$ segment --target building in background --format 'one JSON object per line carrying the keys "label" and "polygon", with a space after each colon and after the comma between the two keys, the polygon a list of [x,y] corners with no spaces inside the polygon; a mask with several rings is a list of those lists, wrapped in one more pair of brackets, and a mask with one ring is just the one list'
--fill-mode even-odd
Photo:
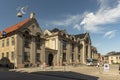
{"label": "building in background", "polygon": [[108,54],[104,56],[104,62],[106,62],[110,64],[120,64],[120,52],[112,52],[108,53]]}

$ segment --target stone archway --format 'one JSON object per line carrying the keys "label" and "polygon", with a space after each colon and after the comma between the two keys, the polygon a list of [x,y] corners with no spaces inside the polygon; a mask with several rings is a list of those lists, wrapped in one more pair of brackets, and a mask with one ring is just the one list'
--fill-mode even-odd
{"label": "stone archway", "polygon": [[48,64],[49,66],[53,66],[53,54],[51,52],[48,56]]}

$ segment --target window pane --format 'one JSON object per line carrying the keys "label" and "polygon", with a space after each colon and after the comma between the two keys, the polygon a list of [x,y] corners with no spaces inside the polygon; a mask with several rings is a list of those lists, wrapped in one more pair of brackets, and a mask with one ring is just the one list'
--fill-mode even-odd
{"label": "window pane", "polygon": [[2,53],[2,59],[4,57],[4,53]]}
{"label": "window pane", "polygon": [[39,62],[40,62],[40,53],[36,53],[36,61]]}
{"label": "window pane", "polygon": [[12,52],[11,55],[11,59],[14,60],[14,52]]}
{"label": "window pane", "polygon": [[6,44],[6,46],[9,46],[9,39],[8,37]]}
{"label": "window pane", "polygon": [[4,47],[4,40],[2,40],[2,47]]}
{"label": "window pane", "polygon": [[24,60],[25,62],[29,62],[29,58],[30,58],[29,52],[24,52]]}
{"label": "window pane", "polygon": [[12,41],[11,42],[13,46],[15,43],[14,37],[12,37]]}
{"label": "window pane", "polygon": [[7,52],[6,55],[7,58],[9,58],[9,52]]}
{"label": "window pane", "polygon": [[66,59],[66,53],[63,53],[63,60],[65,63]]}

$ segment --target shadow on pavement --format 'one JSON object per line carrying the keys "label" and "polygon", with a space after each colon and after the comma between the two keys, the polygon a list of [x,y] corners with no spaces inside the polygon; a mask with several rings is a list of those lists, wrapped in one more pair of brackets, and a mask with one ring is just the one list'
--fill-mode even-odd
{"label": "shadow on pavement", "polygon": [[74,72],[68,71],[69,72],[65,71],[66,72],[62,71],[42,71],[38,72],[33,72],[30,74],[43,75],[48,76],[52,76],[56,77],[69,79],[78,80],[98,80],[98,77],[88,75]]}
{"label": "shadow on pavement", "polygon": [[9,68],[4,67],[0,67],[0,71],[9,71]]}

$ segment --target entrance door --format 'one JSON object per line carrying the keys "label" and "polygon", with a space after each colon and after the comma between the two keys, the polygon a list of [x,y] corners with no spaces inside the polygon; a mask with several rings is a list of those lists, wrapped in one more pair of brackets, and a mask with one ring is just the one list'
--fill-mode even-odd
{"label": "entrance door", "polygon": [[49,66],[53,66],[53,54],[50,53],[48,56],[48,62]]}

